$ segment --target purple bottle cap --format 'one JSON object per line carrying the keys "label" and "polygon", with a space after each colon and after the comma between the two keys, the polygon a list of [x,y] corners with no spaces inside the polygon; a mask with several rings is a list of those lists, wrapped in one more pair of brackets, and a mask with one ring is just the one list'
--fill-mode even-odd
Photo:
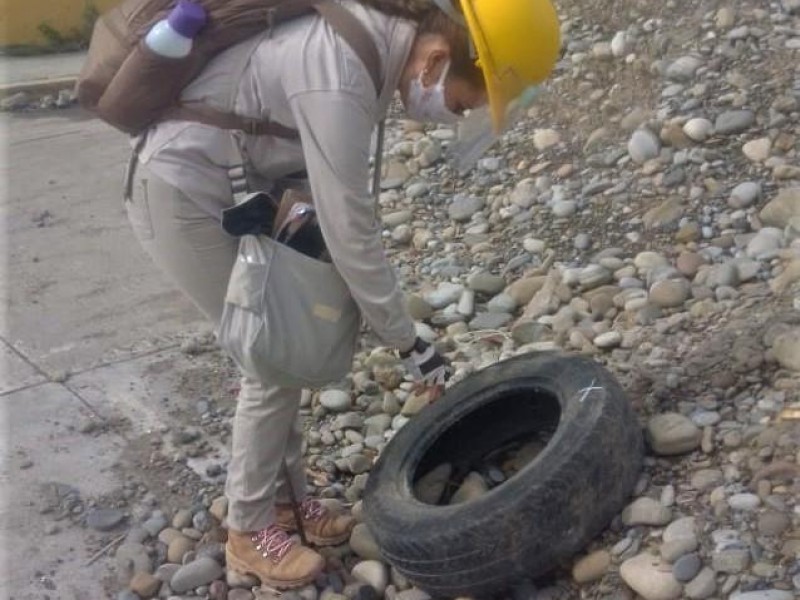
{"label": "purple bottle cap", "polygon": [[168,22],[174,31],[187,38],[193,39],[197,34],[205,25],[207,21],[207,15],[205,9],[198,3],[187,0],[179,0],[178,4],[171,12],[168,17]]}

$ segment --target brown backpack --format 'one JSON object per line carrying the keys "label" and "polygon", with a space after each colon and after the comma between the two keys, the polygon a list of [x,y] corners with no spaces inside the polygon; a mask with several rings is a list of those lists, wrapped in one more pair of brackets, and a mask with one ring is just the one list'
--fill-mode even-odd
{"label": "brown backpack", "polygon": [[166,17],[175,4],[175,0],[123,0],[120,4],[99,18],[94,28],[87,57],[77,84],[78,99],[82,106],[97,114],[100,118],[126,133],[137,134],[156,122],[167,119],[189,120],[232,130],[242,130],[254,135],[268,134],[283,137],[295,137],[297,133],[276,123],[246,118],[199,104],[185,105],[180,103],[181,92],[203,69],[212,58],[224,50],[282,22],[314,11],[318,12],[354,50],[366,67],[380,95],[380,59],[374,42],[364,27],[353,14],[332,0],[196,0],[207,10],[208,22],[195,39],[189,57],[178,59],[162,57],[151,51],[143,42],[144,37],[155,23]]}

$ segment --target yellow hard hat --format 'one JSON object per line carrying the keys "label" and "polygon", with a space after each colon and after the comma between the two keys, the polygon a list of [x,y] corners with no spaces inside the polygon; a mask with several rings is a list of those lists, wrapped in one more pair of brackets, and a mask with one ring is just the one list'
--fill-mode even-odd
{"label": "yellow hard hat", "polygon": [[493,126],[497,133],[504,127],[507,106],[528,88],[541,82],[548,77],[555,65],[560,51],[560,28],[557,13],[550,0],[460,0],[471,38],[477,52],[477,63],[482,70],[486,83]]}

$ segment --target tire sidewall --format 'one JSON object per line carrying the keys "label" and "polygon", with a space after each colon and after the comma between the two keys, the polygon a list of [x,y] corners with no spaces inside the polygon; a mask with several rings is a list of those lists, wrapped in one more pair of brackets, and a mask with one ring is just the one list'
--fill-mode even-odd
{"label": "tire sidewall", "polygon": [[[421,570],[459,566],[464,569],[496,564],[498,569],[518,573],[549,565],[580,549],[572,547],[597,533],[599,520],[604,526],[630,491],[641,460],[641,432],[620,386],[601,366],[585,357],[546,353],[520,356],[494,365],[453,386],[436,404],[424,410],[395,435],[384,451],[370,476],[365,494],[365,512],[368,524],[391,562],[402,563],[404,559],[415,560]],[[449,428],[479,408],[521,385],[539,389],[557,399],[562,413],[555,433],[543,451],[511,479],[474,501],[454,506],[431,506],[414,498],[412,478],[422,456]],[[602,474],[621,461],[622,465],[613,475],[617,480],[603,490]],[[539,540],[532,539],[532,529],[539,514],[548,521],[538,524]],[[528,553],[541,551],[544,543],[549,551],[535,561]],[[582,493],[581,506],[571,506]]]}

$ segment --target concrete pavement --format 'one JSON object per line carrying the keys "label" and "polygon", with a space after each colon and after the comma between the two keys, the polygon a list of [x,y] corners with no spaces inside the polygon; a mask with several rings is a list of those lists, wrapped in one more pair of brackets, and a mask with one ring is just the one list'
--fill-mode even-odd
{"label": "concrete pavement", "polygon": [[86,56],[86,52],[75,52],[71,53],[34,55],[30,56],[14,56],[0,55],[0,85],[18,85],[23,83],[75,77],[79,74]]}
{"label": "concrete pavement", "polygon": [[[0,119],[5,146],[0,157],[0,222],[3,228],[0,249],[4,260],[0,267],[0,572],[0,598],[31,599],[91,599],[108,597],[104,580],[113,564],[113,552],[88,566],[89,557],[115,534],[100,534],[64,521],[55,523],[44,505],[48,489],[75,489],[87,500],[115,493],[125,481],[123,454],[134,438],[158,427],[170,426],[173,413],[163,403],[168,396],[172,407],[196,400],[181,397],[179,379],[187,370],[208,368],[204,359],[184,356],[177,348],[184,336],[208,328],[194,308],[158,273],[138,246],[128,227],[121,198],[121,180],[128,149],[125,137],[74,109],[4,115]],[[130,421],[130,428],[108,427],[86,436],[87,423],[109,423],[123,417]]]}
{"label": "concrete pavement", "polygon": [[73,53],[36,55],[32,56],[12,56],[0,55],[0,97],[5,97],[21,92],[27,92],[35,95],[49,93],[55,93],[61,90],[74,88],[78,76],[86,56],[85,52],[75,52]]}

